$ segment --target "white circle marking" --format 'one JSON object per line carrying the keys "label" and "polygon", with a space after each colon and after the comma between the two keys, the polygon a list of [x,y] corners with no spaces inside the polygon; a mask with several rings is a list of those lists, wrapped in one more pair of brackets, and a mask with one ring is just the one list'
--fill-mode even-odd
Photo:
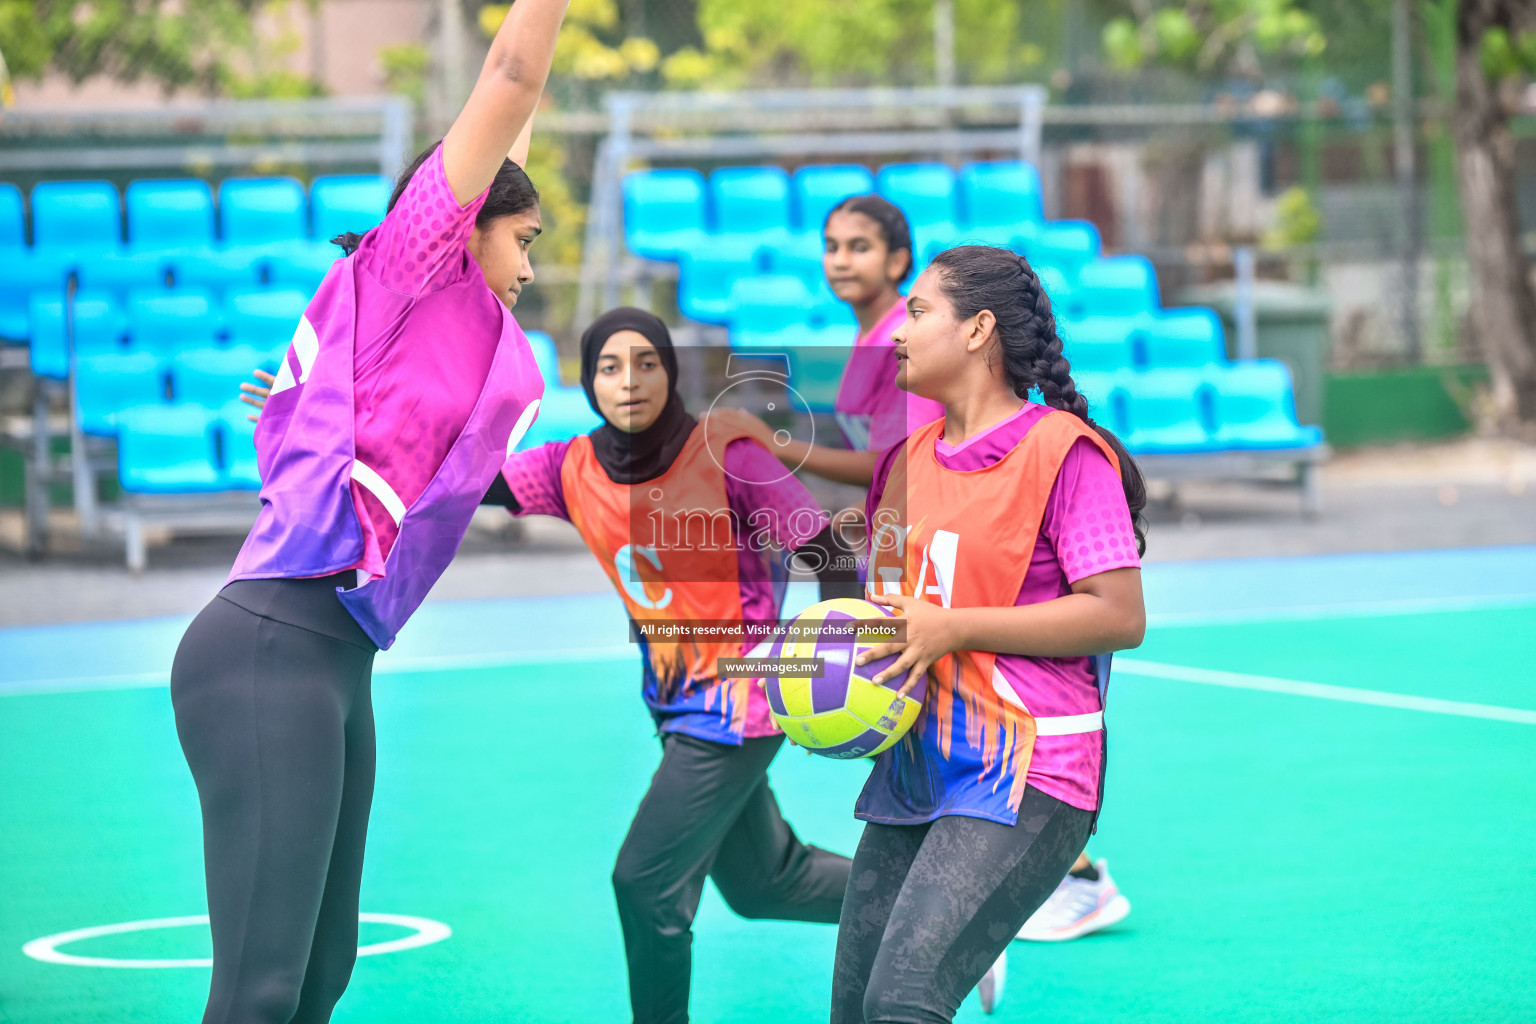
{"label": "white circle marking", "polygon": [[[144,920],[76,929],[32,940],[21,947],[24,955],[39,961],[66,965],[134,969],[158,969],[212,966],[212,958],[162,959],[127,959],[80,956],[61,952],[58,947],[102,936],[209,924],[208,914]],[[387,924],[413,929],[415,933],[401,938],[358,947],[358,957],[403,951],[443,941],[453,934],[449,925],[430,919],[408,915],[372,913],[359,913],[359,922]]]}

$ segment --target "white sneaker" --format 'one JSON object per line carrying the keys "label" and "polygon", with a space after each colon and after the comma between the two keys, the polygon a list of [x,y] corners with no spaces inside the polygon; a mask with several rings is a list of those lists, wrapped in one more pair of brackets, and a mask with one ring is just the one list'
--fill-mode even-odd
{"label": "white sneaker", "polygon": [[1007,954],[1006,949],[984,976],[977,986],[977,993],[983,1014],[992,1015],[1000,1003],[1005,989],[1007,970]]}
{"label": "white sneaker", "polygon": [[1018,934],[1017,939],[1031,941],[1067,941],[1118,923],[1130,913],[1131,904],[1119,891],[1108,871],[1106,860],[1101,859],[1094,863],[1100,876],[1098,881],[1091,881],[1068,874],[1048,899],[1028,920]]}

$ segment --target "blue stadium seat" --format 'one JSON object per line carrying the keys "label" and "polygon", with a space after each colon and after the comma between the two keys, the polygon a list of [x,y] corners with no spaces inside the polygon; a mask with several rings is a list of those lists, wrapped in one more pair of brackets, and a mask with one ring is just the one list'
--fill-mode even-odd
{"label": "blue stadium seat", "polygon": [[309,240],[304,192],[298,181],[284,177],[267,178],[227,179],[219,188],[221,239],[227,247],[255,245],[273,246]]}
{"label": "blue stadium seat", "polygon": [[304,291],[291,289],[250,289],[231,292],[227,295],[224,311],[224,323],[231,344],[247,345],[264,352],[286,352],[310,298]]}
{"label": "blue stadium seat", "polygon": [[26,240],[24,206],[20,190],[15,185],[8,183],[0,183],[0,259],[8,259],[24,250],[26,246]]}
{"label": "blue stadium seat", "polygon": [[214,292],[253,287],[262,283],[266,277],[271,254],[261,247],[239,247],[230,249],[189,249],[168,254],[168,263],[174,287],[198,289]]}
{"label": "blue stadium seat", "polygon": [[955,225],[959,223],[955,174],[948,165],[940,163],[889,164],[881,169],[877,177],[877,191],[902,209],[913,228],[936,224]]}
{"label": "blue stadium seat", "polygon": [[57,253],[38,254],[25,250],[0,253],[0,315],[0,337],[20,341],[29,337],[29,306],[34,294],[61,300],[69,264]]}
{"label": "blue stadium seat", "polygon": [[220,318],[207,293],[189,289],[176,291],[134,293],[129,299],[127,306],[127,330],[130,348],[135,351],[150,352],[167,359],[182,351],[215,345],[221,328]]}
{"label": "blue stadium seat", "polygon": [[1031,263],[1051,304],[1053,313],[1058,321],[1058,326],[1065,330],[1065,325],[1074,322],[1078,319],[1079,308],[1075,299],[1075,290],[1071,280],[1059,268],[1049,265],[1038,265]]}
{"label": "blue stadium seat", "polygon": [[544,331],[526,331],[525,335],[547,388],[561,385],[557,349],[551,336]]}
{"label": "blue stadium seat", "polygon": [[126,192],[126,202],[129,246],[134,250],[207,248],[214,244],[214,207],[212,191],[205,182],[195,179],[147,180],[131,182]]}
{"label": "blue stadium seat", "polygon": [[1087,370],[1081,371],[1074,365],[1071,373],[1076,390],[1088,401],[1090,418],[1118,435],[1123,432],[1122,399],[1119,388],[1119,373]]}
{"label": "blue stadium seat", "polygon": [[313,238],[324,243],[346,231],[363,235],[382,221],[394,186],[390,179],[377,175],[336,175],[316,178],[311,186],[310,194],[313,222]]}
{"label": "blue stadium seat", "polygon": [[54,250],[65,253],[116,251],[122,244],[120,200],[116,188],[106,181],[85,181],[81,182],[46,182],[36,186],[31,193],[34,250]]}
{"label": "blue stadium seat", "polygon": [[1036,269],[1046,266],[1056,266],[1069,276],[1075,276],[1080,268],[1101,252],[1101,240],[1096,226],[1086,221],[1061,220],[1048,222],[1020,233],[1012,245],[1016,250],[1022,252]]}
{"label": "blue stadium seat", "polygon": [[6,273],[0,276],[0,339],[25,340],[28,335],[27,307],[31,289],[22,282],[8,281],[12,269],[28,259],[26,247],[24,207],[20,191],[12,184],[0,182],[0,266],[6,267]]}
{"label": "blue stadium seat", "polygon": [[1019,161],[968,164],[962,168],[959,178],[964,225],[968,232],[977,232],[988,239],[997,238],[1005,245],[1026,225],[1038,225],[1044,222],[1041,184],[1038,172],[1033,165]]}
{"label": "blue stadium seat", "polygon": [[644,258],[673,261],[707,235],[705,211],[705,190],[703,177],[697,171],[686,169],[663,169],[633,172],[623,179],[623,195],[625,243],[632,252]]}
{"label": "blue stadium seat", "polygon": [[1210,387],[1216,442],[1220,447],[1242,449],[1283,449],[1312,447],[1322,442],[1322,433],[1317,427],[1297,425],[1291,376],[1284,363],[1274,360],[1247,360],[1209,368],[1205,375]]}
{"label": "blue stadium seat", "polygon": [[225,485],[214,459],[215,451],[214,430],[216,415],[200,407],[161,403],[126,409],[119,415],[118,434],[119,477],[124,490],[137,493],[194,493],[220,490]]}
{"label": "blue stadium seat", "polygon": [[828,293],[823,266],[824,240],[820,231],[794,233],[763,247],[759,253],[763,272],[775,274],[791,274],[800,277],[813,293]]}
{"label": "blue stadium seat", "polygon": [[1145,257],[1136,254],[1096,258],[1080,268],[1075,284],[1075,294],[1088,315],[1132,316],[1150,312],[1160,308],[1155,270]]}
{"label": "blue stadium seat", "polygon": [[343,257],[342,249],[326,243],[301,247],[292,247],[273,257],[267,264],[268,281],[275,287],[286,287],[301,290],[308,296],[312,296],[337,260]]}
{"label": "blue stadium seat", "polygon": [[548,442],[568,440],[576,435],[587,433],[601,424],[602,420],[592,409],[582,388],[578,386],[566,386],[561,383],[557,353],[553,340],[545,332],[529,331],[526,335],[546,385],[537,419],[517,447],[520,452]]}
{"label": "blue stadium seat", "polygon": [[1123,397],[1124,433],[1120,436],[1131,453],[1171,453],[1208,451],[1220,447],[1213,439],[1209,427],[1210,412],[1202,374],[1198,371],[1173,369],[1120,375],[1119,392]]}
{"label": "blue stadium seat", "polygon": [[753,236],[764,242],[791,232],[789,175],[781,168],[773,166],[723,168],[712,173],[708,180],[708,192],[713,213],[713,225],[715,234]]}
{"label": "blue stadium seat", "polygon": [[681,254],[677,299],[680,311],[689,318],[711,324],[726,324],[732,312],[732,289],[737,280],[755,275],[760,267],[758,237],[717,236],[700,241]]}
{"label": "blue stadium seat", "polygon": [[790,358],[790,383],[815,413],[832,413],[857,330],[843,323],[828,323],[820,326],[808,324],[801,329],[787,334],[785,349]]}
{"label": "blue stadium seat", "polygon": [[831,209],[843,200],[851,196],[875,192],[874,178],[868,168],[860,165],[810,165],[799,168],[792,176],[793,226],[799,233],[814,233],[819,238],[826,218]]}
{"label": "blue stadium seat", "polygon": [[800,278],[792,275],[760,275],[738,280],[732,290],[731,299],[734,309],[730,323],[731,343],[738,348],[780,344],[784,331],[803,327],[814,304],[813,295]]}
{"label": "blue stadium seat", "polygon": [[165,253],[157,251],[79,253],[75,269],[79,286],[97,291],[108,291],[125,298],[130,292],[165,288],[167,284],[168,266]]}
{"label": "blue stadium seat", "polygon": [[109,436],[117,432],[120,416],[125,409],[166,401],[166,376],[162,362],[154,353],[119,351],[77,355],[74,390],[77,422],[83,432],[94,435]]}
{"label": "blue stadium seat", "polygon": [[[56,292],[33,295],[30,306],[31,334],[30,357],[32,370],[35,374],[57,380],[67,379],[69,372],[70,348],[65,315],[65,299]],[[82,291],[76,294],[74,302],[74,347],[79,356],[122,352],[124,328],[121,307],[110,293]]]}
{"label": "blue stadium seat", "polygon": [[222,488],[233,490],[258,490],[261,484],[254,438],[256,424],[248,418],[255,411],[246,404],[236,401],[222,407],[215,426]]}
{"label": "blue stadium seat", "polygon": [[238,401],[241,383],[254,380],[253,371],[260,368],[275,374],[281,353],[275,354],[271,348],[264,349],[249,345],[234,345],[227,347],[206,347],[179,352],[170,365],[172,399],[177,403],[198,405],[211,410],[217,410],[232,401]]}
{"label": "blue stadium seat", "polygon": [[1221,363],[1227,358],[1222,323],[1212,310],[1201,308],[1180,308],[1154,312],[1143,317],[1143,324],[1136,339],[1136,363],[1144,368],[1181,367],[1197,367]]}
{"label": "blue stadium seat", "polygon": [[1135,317],[1112,317],[1094,316],[1080,321],[1058,325],[1064,344],[1064,354],[1075,376],[1079,371],[1089,372],[1111,373],[1131,367],[1133,360],[1133,338],[1140,325]]}

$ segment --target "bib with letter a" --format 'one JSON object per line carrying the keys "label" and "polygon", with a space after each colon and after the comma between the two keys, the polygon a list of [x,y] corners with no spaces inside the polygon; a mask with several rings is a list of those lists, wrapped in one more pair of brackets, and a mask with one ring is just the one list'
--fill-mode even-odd
{"label": "bib with letter a", "polygon": [[699,423],[666,473],[634,486],[613,482],[598,463],[589,436],[579,436],[570,443],[560,473],[569,516],[615,587],[637,629],[644,667],[643,696],[661,732],[679,731],[717,742],[740,744],[754,682],[747,679],[719,680],[716,659],[739,656],[748,645],[736,639],[667,641],[647,638],[637,627],[700,620],[742,620],[743,612],[738,563],[739,545],[721,467],[710,452],[723,453],[728,442],[744,434]]}
{"label": "bib with letter a", "polygon": [[[944,428],[942,419],[916,430],[895,460],[872,523],[869,592],[914,596],[945,607],[1014,607],[1027,574],[1045,510],[1061,465],[1074,442],[1083,437],[1096,444],[1118,469],[1118,459],[1105,441],[1079,417],[1054,409],[1033,425],[1013,449],[992,465],[973,471],[948,470],[938,462],[934,447]],[[925,704],[917,723],[901,742],[880,756],[857,804],[857,818],[889,824],[921,823],[951,813],[1015,824],[1037,730],[1027,702],[995,668],[995,653],[964,650],[941,658],[930,668]]]}

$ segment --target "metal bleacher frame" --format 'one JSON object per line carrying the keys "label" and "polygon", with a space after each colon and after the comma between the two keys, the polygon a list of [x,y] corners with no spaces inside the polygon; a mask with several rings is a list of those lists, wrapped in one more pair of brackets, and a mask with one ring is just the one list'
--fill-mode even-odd
{"label": "metal bleacher frame", "polygon": [[[385,97],[174,104],[134,110],[86,111],[63,109],[8,110],[0,118],[0,177],[15,174],[78,177],[84,172],[140,171],[152,176],[203,176],[210,170],[297,165],[375,165],[380,173],[391,178],[410,156],[414,112],[407,98]],[[96,474],[116,469],[114,447],[108,439],[84,436],[74,416],[73,323],[74,274],[61,283],[66,305],[66,337],[71,339],[71,376],[61,383],[38,377],[33,414],[0,424],[0,441],[20,450],[26,463],[26,554],[34,559],[47,554],[50,483],[71,483],[81,534],[87,537],[121,537],[129,569],[140,572],[147,564],[146,529],[157,527],[176,533],[227,533],[248,528],[259,509],[255,491],[178,494],[137,494],[124,491],[117,507],[97,507]],[[0,365],[26,366],[26,349],[8,345],[0,355]],[[50,414],[51,401],[62,394],[67,402],[68,418]],[[54,455],[52,441],[68,436],[71,456]]]}
{"label": "metal bleacher frame", "polygon": [[[1011,154],[1040,167],[1049,95],[1042,86],[1024,85],[1011,87],[785,90],[703,93],[612,92],[606,97],[608,131],[596,148],[575,327],[582,329],[603,309],[618,305],[623,287],[633,287],[636,303],[653,307],[651,283],[675,276],[676,266],[643,259],[627,252],[624,244],[622,179],[636,165],[745,159],[859,157],[926,154],[954,165],[965,154]],[[1317,469],[1332,453],[1325,443],[1312,448],[1239,450],[1137,455],[1146,475],[1173,483],[1221,478],[1285,484],[1300,489],[1302,513],[1311,517],[1322,508]],[[1239,309],[1239,358],[1254,358],[1251,300]],[[678,344],[698,343],[687,331],[677,331]]]}
{"label": "metal bleacher frame", "polygon": [[667,276],[668,266],[627,255],[623,242],[621,181],[634,162],[766,158],[868,157],[879,154],[941,154],[952,163],[964,154],[1001,153],[1039,164],[1047,91],[1037,84],[1005,87],[773,90],[714,93],[612,92],[606,97],[609,131],[597,145],[576,315],[578,329],[595,319],[598,307],[616,306],[622,285],[638,285],[644,292],[651,281]]}

